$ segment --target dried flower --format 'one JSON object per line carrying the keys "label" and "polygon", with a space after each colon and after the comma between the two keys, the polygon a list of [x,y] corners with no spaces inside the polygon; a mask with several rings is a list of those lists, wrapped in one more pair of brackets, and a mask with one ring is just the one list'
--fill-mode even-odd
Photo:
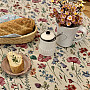
{"label": "dried flower", "polygon": [[75,27],[81,25],[83,21],[83,18],[81,17],[82,13],[81,13],[84,6],[83,5],[81,2],[74,3],[72,2],[67,2],[67,0],[57,0],[57,3],[61,4],[60,5],[60,10],[58,10],[55,8],[53,8],[53,13],[50,13],[51,18],[56,17],[56,20],[59,25],[60,26],[73,27]]}
{"label": "dried flower", "polygon": [[70,14],[67,18],[67,20],[72,20],[72,16]]}
{"label": "dried flower", "polygon": [[70,26],[71,24],[70,20],[69,22],[66,23],[67,26]]}

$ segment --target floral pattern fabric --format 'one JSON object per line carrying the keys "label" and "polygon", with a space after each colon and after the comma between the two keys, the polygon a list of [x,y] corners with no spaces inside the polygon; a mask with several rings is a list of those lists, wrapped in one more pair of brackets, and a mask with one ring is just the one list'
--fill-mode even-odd
{"label": "floral pattern fabric", "polygon": [[[57,45],[56,46],[56,51],[54,55],[52,56],[44,56],[40,54],[39,55],[38,49],[39,49],[40,33],[41,33],[46,30],[53,30],[56,34],[57,32],[56,22],[55,19],[50,17],[49,15],[53,10],[53,9],[55,6],[58,10],[60,8],[58,4],[57,6],[56,4],[51,2],[51,0],[0,0],[0,17],[4,15],[10,14],[14,14],[22,17],[33,18],[38,28],[38,31],[34,40],[31,42],[24,44],[11,45],[11,44],[0,45],[0,90],[90,90],[90,18],[89,18],[83,14],[83,24],[86,28],[88,32],[87,35],[84,40],[81,41],[76,43],[73,43],[70,47],[66,48],[61,47]],[[23,75],[19,76],[13,76],[9,75],[2,70],[1,65],[2,60],[6,57],[7,53],[11,50],[18,53],[22,53],[26,55],[30,59],[32,63],[32,67],[31,68],[28,72]],[[76,38],[81,37],[82,33],[83,32],[79,32],[76,34]]]}

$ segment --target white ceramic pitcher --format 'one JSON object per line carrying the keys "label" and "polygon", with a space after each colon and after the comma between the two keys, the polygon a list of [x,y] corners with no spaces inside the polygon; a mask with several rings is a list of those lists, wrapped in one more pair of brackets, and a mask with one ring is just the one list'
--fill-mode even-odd
{"label": "white ceramic pitcher", "polygon": [[[72,28],[66,27],[59,27],[58,23],[57,26],[57,35],[61,33],[63,34],[61,35],[58,37],[57,36],[57,41],[56,41],[58,45],[62,46],[63,47],[67,47],[71,46],[73,42],[77,42],[80,41],[86,37],[87,33],[87,31],[85,27],[81,26]],[[75,39],[75,34],[76,36],[77,31],[82,31],[84,35],[80,38],[79,39]]]}

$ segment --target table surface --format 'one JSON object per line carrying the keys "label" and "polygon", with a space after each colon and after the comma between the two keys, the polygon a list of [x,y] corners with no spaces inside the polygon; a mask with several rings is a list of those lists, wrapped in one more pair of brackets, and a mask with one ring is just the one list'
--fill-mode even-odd
{"label": "table surface", "polygon": [[[52,10],[53,7],[59,8],[59,6],[49,2],[51,1],[49,0],[0,0],[0,16],[2,16],[8,14],[16,14],[16,15],[34,19],[38,28],[38,30],[37,37],[31,42],[25,44],[17,45],[12,45],[8,44],[4,45],[0,45],[0,64],[1,66],[2,59],[6,57],[7,53],[12,50],[12,51],[22,53],[28,56],[32,63],[32,67],[28,72],[23,75],[19,76],[13,76],[9,75],[2,70],[0,66],[0,90],[90,90],[90,20],[87,16],[83,15],[84,21],[84,26],[87,28],[88,32],[87,37],[83,40],[77,43],[73,43],[72,46],[68,47],[69,48],[64,48],[57,45],[56,46],[56,52],[54,56],[48,57],[43,56],[39,54],[38,50],[39,42],[39,33],[45,30],[52,30],[56,33],[57,31],[55,21],[55,19],[50,17],[49,14]],[[76,37],[80,37],[80,33],[77,33]],[[75,60],[74,64],[73,61],[73,60]],[[70,62],[67,61],[69,60]]]}

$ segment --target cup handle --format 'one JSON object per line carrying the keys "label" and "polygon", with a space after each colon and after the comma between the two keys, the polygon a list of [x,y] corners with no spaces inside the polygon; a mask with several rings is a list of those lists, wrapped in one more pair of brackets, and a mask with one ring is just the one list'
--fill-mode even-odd
{"label": "cup handle", "polygon": [[72,41],[77,42],[83,40],[86,36],[87,35],[87,31],[85,27],[81,26],[78,28],[78,31],[82,31],[84,35],[80,38],[79,39],[75,39]]}

